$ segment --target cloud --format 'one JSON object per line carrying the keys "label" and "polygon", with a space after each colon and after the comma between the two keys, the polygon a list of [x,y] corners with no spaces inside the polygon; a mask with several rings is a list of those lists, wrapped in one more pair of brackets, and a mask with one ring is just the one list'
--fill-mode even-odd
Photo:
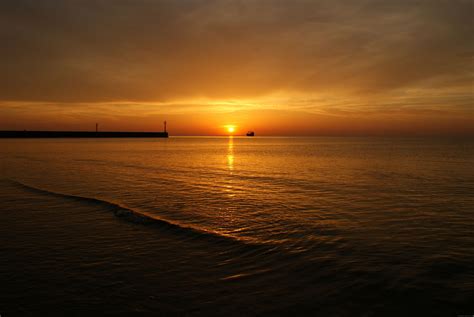
{"label": "cloud", "polygon": [[175,100],[202,98],[219,100],[265,98],[274,94],[314,94],[360,98],[375,95],[391,95],[394,91],[419,88],[435,90],[450,84],[455,92],[465,96],[472,87],[472,60],[473,46],[472,1],[300,1],[160,1],[140,0],[92,1],[12,0],[0,2],[0,64],[3,72],[0,78],[0,96],[2,100],[41,101],[72,103],[126,101],[171,103]]}

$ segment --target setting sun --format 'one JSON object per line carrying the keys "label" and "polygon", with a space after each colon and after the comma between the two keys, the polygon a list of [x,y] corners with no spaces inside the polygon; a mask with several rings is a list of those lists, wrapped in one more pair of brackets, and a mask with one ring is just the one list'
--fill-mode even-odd
{"label": "setting sun", "polygon": [[226,126],[228,134],[229,133],[234,133],[235,131],[235,126],[231,125],[227,125],[229,126]]}

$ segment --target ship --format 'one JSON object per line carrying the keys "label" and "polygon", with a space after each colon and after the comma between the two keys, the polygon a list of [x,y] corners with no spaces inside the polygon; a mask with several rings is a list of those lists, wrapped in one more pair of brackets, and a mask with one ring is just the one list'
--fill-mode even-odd
{"label": "ship", "polygon": [[246,134],[246,136],[250,136],[248,137],[253,136],[256,134],[252,131],[248,131]]}

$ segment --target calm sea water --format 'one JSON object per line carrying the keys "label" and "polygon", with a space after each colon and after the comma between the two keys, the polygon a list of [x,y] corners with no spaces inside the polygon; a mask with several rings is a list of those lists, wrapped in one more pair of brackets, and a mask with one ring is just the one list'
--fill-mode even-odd
{"label": "calm sea water", "polygon": [[0,314],[15,313],[83,314],[87,313],[214,314],[241,315],[279,314],[362,315],[371,316],[408,314],[439,315],[474,314],[474,141],[469,139],[413,138],[194,138],[176,137],[167,139],[116,139],[0,140],[1,293]]}

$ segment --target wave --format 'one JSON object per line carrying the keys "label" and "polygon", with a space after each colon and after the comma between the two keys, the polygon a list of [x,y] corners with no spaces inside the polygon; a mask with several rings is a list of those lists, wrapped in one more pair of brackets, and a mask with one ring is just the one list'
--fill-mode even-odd
{"label": "wave", "polygon": [[87,203],[97,205],[113,212],[116,217],[134,223],[155,227],[175,233],[188,238],[204,240],[211,240],[215,242],[231,244],[235,246],[248,247],[264,247],[264,245],[253,242],[246,241],[224,234],[184,225],[162,219],[156,217],[119,204],[101,199],[61,193],[32,186],[13,179],[7,179],[13,184],[24,189],[45,195],[69,199],[83,203]]}

